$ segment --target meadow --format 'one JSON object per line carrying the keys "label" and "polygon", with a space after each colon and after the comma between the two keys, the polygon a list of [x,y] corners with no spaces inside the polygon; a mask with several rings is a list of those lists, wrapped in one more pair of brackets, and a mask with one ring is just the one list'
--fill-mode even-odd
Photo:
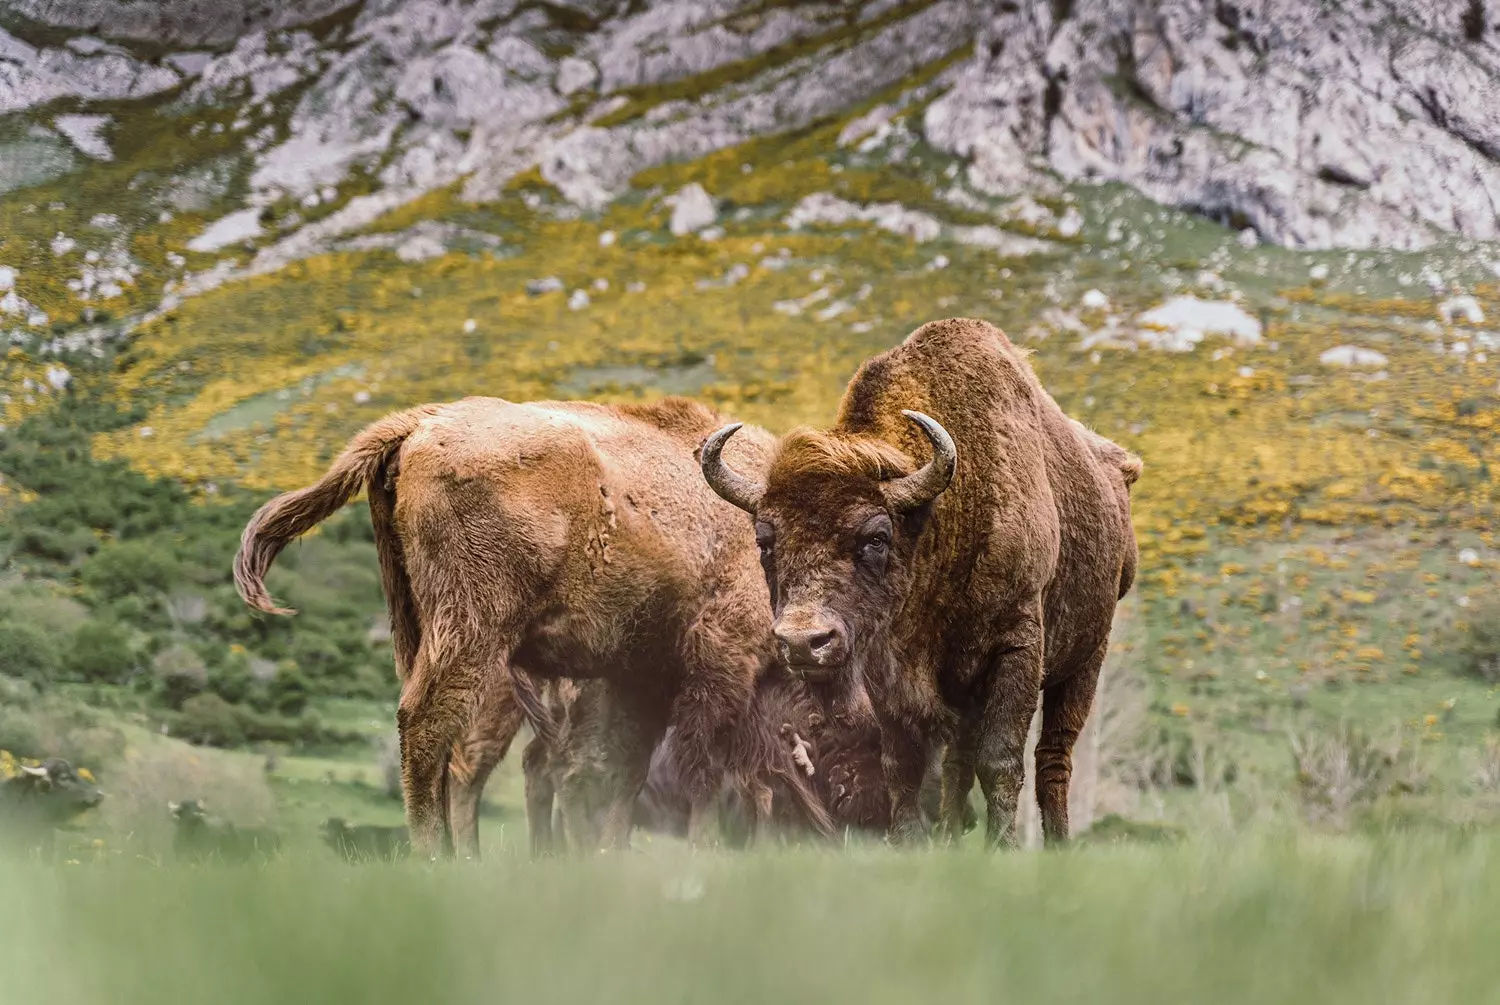
{"label": "meadow", "polygon": [[[1500,905],[1500,602],[1495,601],[1500,348],[1500,253],[1450,241],[1427,252],[1299,252],[1250,244],[1217,222],[1151,204],[1123,188],[1061,185],[1011,201],[966,189],[961,166],[921,144],[907,108],[890,120],[902,157],[841,139],[867,107],[794,133],[648,171],[608,210],[580,213],[531,172],[483,205],[440,190],[279,271],[212,285],[211,276],[252,263],[253,245],[196,255],[184,244],[243,196],[249,164],[229,111],[184,107],[170,97],[120,105],[114,160],[0,196],[0,261],[47,325],[15,328],[0,367],[0,748],[27,759],[60,754],[93,771],[108,794],[46,868],[0,861],[0,899],[20,921],[0,944],[0,1002],[480,1001],[516,994],[543,1000],[992,999],[997,993],[1104,1001],[1471,1001],[1490,996]],[[633,855],[530,863],[515,756],[487,792],[483,864],[343,867],[313,836],[324,816],[388,825],[402,818],[390,777],[395,685],[368,517],[357,504],[281,557],[269,584],[296,619],[252,617],[235,596],[228,569],[244,521],[270,494],[314,480],[350,435],[388,410],[471,394],[631,401],[680,392],[775,430],[827,422],[854,367],[926,320],[984,316],[1022,345],[1063,408],[1145,459],[1133,501],[1142,570],[1118,620],[1107,680],[1080,754],[1079,844],[1059,853],[984,856],[976,845],[899,853],[872,843],[693,853],[676,842],[639,834]],[[240,824],[277,826],[290,847],[265,869],[175,866],[165,803],[187,797]],[[1257,341],[1210,336],[1187,352],[1155,350],[1137,316],[1177,294],[1234,304],[1262,326]],[[937,229],[920,240],[869,221],[789,227],[803,199],[830,194],[858,206],[925,212]],[[670,195],[697,182],[718,200],[717,232],[672,236]],[[118,297],[86,299],[74,286],[84,253],[130,274]],[[444,234],[444,253],[409,261],[394,250],[413,233]],[[267,106],[255,127],[283,130],[294,92]],[[366,187],[355,177],[306,219],[335,211]],[[1380,354],[1368,367],[1325,362],[1347,345]],[[163,211],[184,177],[202,197]],[[293,206],[263,213],[269,241]]]}
{"label": "meadow", "polygon": [[1116,845],[997,857],[965,851],[896,853],[873,846],[830,851],[775,849],[748,856],[645,854],[534,864],[511,857],[477,866],[360,867],[338,872],[310,860],[289,860],[265,869],[83,865],[59,870],[0,869],[0,891],[18,923],[0,947],[1,998],[8,1002],[342,1001],[464,1003],[524,999],[543,1002],[989,1001],[1006,1000],[1146,1002],[1449,1002],[1489,1000],[1500,970],[1491,947],[1500,931],[1500,871],[1492,835],[1415,833],[1376,839],[1281,834],[1171,846]]}

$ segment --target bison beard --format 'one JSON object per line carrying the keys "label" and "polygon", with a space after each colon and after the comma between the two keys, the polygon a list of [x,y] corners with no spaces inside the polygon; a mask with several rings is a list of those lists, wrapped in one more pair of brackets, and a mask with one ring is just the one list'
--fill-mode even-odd
{"label": "bison beard", "polygon": [[[1130,521],[1129,488],[1142,470],[1139,459],[1069,419],[1048,395],[1019,351],[999,330],[981,320],[957,319],[924,324],[901,345],[864,363],[848,387],[832,430],[797,430],[782,438],[762,476],[720,457],[737,427],[727,427],[710,437],[701,453],[704,477],[717,493],[753,515],[782,658],[795,674],[868,690],[880,725],[883,763],[890,794],[893,838],[923,834],[918,794],[931,753],[944,743],[942,819],[950,836],[962,833],[964,807],[976,776],[985,795],[990,843],[1013,843],[1026,733],[1039,702],[1044,716],[1036,756],[1038,801],[1048,841],[1066,839],[1071,752],[1091,706],[1116,604],[1132,584],[1137,552]],[[932,458],[918,469],[911,459],[928,453]]]}
{"label": "bison beard", "polygon": [[[462,850],[476,855],[473,809],[485,777],[510,743],[496,740],[491,723],[524,713],[545,743],[559,738],[537,680],[607,678],[625,715],[641,733],[616,769],[631,798],[644,781],[651,748],[670,723],[677,728],[679,769],[700,819],[721,776],[721,747],[750,701],[755,681],[772,659],[768,608],[752,536],[736,513],[705,486],[693,460],[694,449],[721,420],[707,408],[682,399],[619,408],[571,401],[515,404],[492,398],[470,398],[391,414],[358,434],[318,484],[272,499],[249,521],[234,565],[241,597],[254,608],[280,614],[264,586],[266,572],[284,546],[335,512],[363,488],[368,494],[402,691],[397,713],[407,817],[414,851],[427,856],[452,849],[455,823]],[[739,464],[762,463],[773,441],[759,430],[745,437]]]}

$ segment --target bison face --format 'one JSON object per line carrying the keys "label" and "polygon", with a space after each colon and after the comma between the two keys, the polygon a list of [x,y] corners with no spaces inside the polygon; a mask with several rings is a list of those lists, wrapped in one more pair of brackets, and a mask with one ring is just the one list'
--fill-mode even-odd
{"label": "bison face", "polygon": [[757,515],[756,530],[763,570],[770,588],[774,618],[773,630],[781,657],[792,674],[808,681],[827,680],[839,675],[868,640],[876,638],[905,593],[909,539],[898,535],[898,521],[880,504],[855,496],[831,512],[819,507],[805,510],[776,494],[769,494]]}
{"label": "bison face", "polygon": [[933,459],[914,473],[906,456],[878,439],[798,431],[783,438],[763,483],[731,469],[721,460],[723,446],[739,426],[729,426],[705,440],[700,456],[706,479],[719,495],[751,513],[775,617],[773,628],[782,658],[791,673],[809,681],[840,679],[851,684],[870,653],[880,650],[884,631],[910,591],[912,559],[932,503],[950,482],[957,461],[953,443],[939,424],[923,414],[908,412],[933,445]]}

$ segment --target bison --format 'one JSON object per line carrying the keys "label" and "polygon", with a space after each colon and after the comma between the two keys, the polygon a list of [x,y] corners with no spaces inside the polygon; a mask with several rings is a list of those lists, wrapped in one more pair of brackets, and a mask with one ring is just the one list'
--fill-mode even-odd
{"label": "bison", "polygon": [[246,862],[254,860],[269,860],[280,852],[280,836],[268,828],[240,828],[229,822],[210,819],[200,801],[188,800],[169,804],[169,809],[175,821],[174,854],[181,861],[201,861]]}
{"label": "bison", "polygon": [[[827,838],[847,830],[884,832],[889,818],[889,804],[881,771],[878,728],[867,703],[856,702],[845,708],[835,708],[828,695],[777,668],[761,681],[745,720],[726,751],[726,771],[720,790],[720,826],[739,844],[752,843],[771,830],[789,833],[808,832]],[[670,733],[652,757],[649,779],[636,808],[637,823],[647,829],[682,835],[686,830],[688,806],[681,785],[673,772],[671,750],[675,737]]]}
{"label": "bison", "polygon": [[79,816],[102,801],[104,795],[85,772],[76,771],[68,761],[61,758],[49,758],[38,766],[19,764],[16,775],[0,784],[0,835],[6,843],[50,859],[54,846],[56,829],[69,825]]}
{"label": "bison", "polygon": [[321,830],[321,839],[336,853],[347,862],[390,861],[407,857],[410,852],[409,837],[405,826],[352,825],[337,817],[325,820]]}
{"label": "bison", "polygon": [[[813,832],[826,837],[848,828],[885,830],[889,807],[879,766],[878,732],[867,704],[845,713],[831,713],[826,698],[774,666],[758,683],[749,709],[723,750],[723,770],[714,799],[721,833],[731,845],[752,842],[770,829]],[[641,735],[612,692],[619,686],[610,680],[542,680],[537,689],[555,726],[552,737],[534,736],[522,755],[532,853],[545,854],[564,846],[574,851],[625,846],[631,827],[686,837],[693,806],[678,769],[675,727],[650,752],[645,786],[622,784],[622,766],[636,763]],[[505,751],[521,725],[514,716],[490,719],[487,733],[477,727],[466,742],[469,750]]]}
{"label": "bison", "polygon": [[[705,810],[716,786],[722,745],[750,701],[756,679],[774,659],[768,600],[757,570],[753,534],[702,482],[692,452],[723,419],[704,406],[677,397],[635,407],[566,402],[517,403],[475,397],[393,413],[358,433],[317,484],[270,500],[248,522],[234,564],[241,598],[256,609],[279,614],[263,583],[270,564],[287,543],[326,519],[363,488],[368,494],[401,687],[397,716],[407,820],[414,849],[427,856],[454,851],[449,801],[450,761],[514,700],[545,739],[555,727],[535,688],[536,679],[603,678],[618,684],[612,693],[639,734],[630,763],[617,766],[632,800],[646,777],[650,751],[669,723],[676,726],[678,768],[695,807]],[[768,433],[746,431],[739,464],[762,464],[773,441]],[[469,843],[475,830],[468,825],[456,838]]]}
{"label": "bison", "polygon": [[1036,752],[1037,799],[1048,842],[1065,840],[1072,748],[1090,710],[1117,601],[1130,589],[1137,561],[1127,491],[1142,470],[1140,460],[1070,420],[1045,390],[1020,350],[998,329],[980,320],[956,319],[923,324],[900,345],[865,362],[850,382],[831,430],[792,430],[758,471],[722,456],[739,426],[717,430],[700,450],[704,478],[722,497],[751,514],[772,599],[775,635],[785,664],[804,679],[867,687],[879,721],[894,841],[922,835],[918,794],[931,750],[945,742],[942,818],[950,836],[962,832],[964,805],[976,774],[986,800],[988,842],[1012,845],[1027,729],[1040,702],[1043,722]]}

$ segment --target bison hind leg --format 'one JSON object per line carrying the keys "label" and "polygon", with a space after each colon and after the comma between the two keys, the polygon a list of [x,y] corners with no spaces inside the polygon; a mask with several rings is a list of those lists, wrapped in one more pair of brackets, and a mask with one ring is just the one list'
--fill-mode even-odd
{"label": "bison hind leg", "polygon": [[1046,687],[1042,695],[1042,727],[1035,752],[1036,796],[1046,843],[1052,845],[1066,841],[1069,836],[1069,794],[1072,770],[1072,751],[1083,728],[1093,703],[1097,683],[1107,648],[1102,644],[1088,661],[1059,683]]}
{"label": "bison hind leg", "polygon": [[457,648],[449,656],[433,653],[431,633],[422,643],[398,702],[397,717],[407,821],[414,851],[429,858],[452,854],[453,847],[448,794],[449,761],[454,743],[473,721],[485,676],[502,664],[492,653],[474,645]]}
{"label": "bison hind leg", "polygon": [[484,788],[491,773],[506,755],[523,721],[523,717],[504,669],[500,669],[485,681],[483,694],[464,738],[454,745],[450,760],[448,777],[449,817],[457,855],[467,859],[479,859],[478,816]]}
{"label": "bison hind leg", "polygon": [[996,657],[990,678],[989,689],[979,724],[975,753],[975,771],[985,797],[987,814],[987,841],[990,846],[1014,846],[1018,843],[1017,816],[1019,797],[1024,781],[1026,739],[1040,699],[1042,672],[1042,645],[1039,639],[1035,642],[1008,649]]}
{"label": "bison hind leg", "polygon": [[555,849],[553,813],[556,788],[553,773],[553,755],[547,742],[541,736],[534,736],[523,751],[522,759],[528,827],[532,856],[539,857],[549,854]]}

